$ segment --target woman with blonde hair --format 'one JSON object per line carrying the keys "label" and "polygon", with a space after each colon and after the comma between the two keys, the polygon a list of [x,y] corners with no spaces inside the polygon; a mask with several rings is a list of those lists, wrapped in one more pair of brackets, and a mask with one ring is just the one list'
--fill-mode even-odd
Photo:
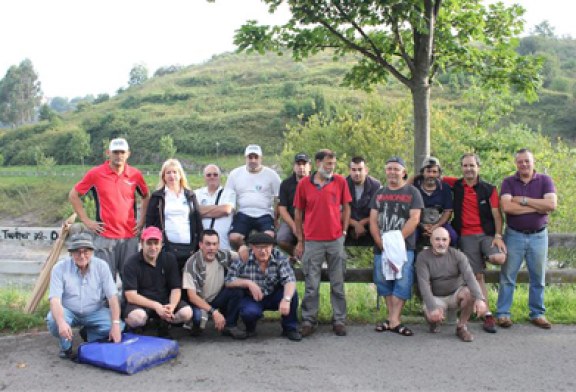
{"label": "woman with blonde hair", "polygon": [[198,249],[198,238],[203,229],[197,200],[195,194],[189,188],[185,173],[180,162],[176,159],[168,159],[163,164],[159,176],[160,177],[157,189],[151,196],[146,215],[146,226],[154,226],[162,230],[164,237],[164,249],[175,254],[181,271],[187,259]]}

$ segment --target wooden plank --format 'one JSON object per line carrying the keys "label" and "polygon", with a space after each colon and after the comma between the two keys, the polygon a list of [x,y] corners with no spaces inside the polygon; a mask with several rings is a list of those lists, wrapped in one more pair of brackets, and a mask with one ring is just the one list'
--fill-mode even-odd
{"label": "wooden plank", "polygon": [[[576,269],[556,269],[552,270],[548,270],[546,274],[546,284],[572,284],[576,283]],[[373,283],[373,270],[367,268],[365,269],[347,269],[345,279],[347,283]],[[490,270],[486,272],[485,280],[489,283],[499,283],[499,270]],[[517,283],[528,283],[529,281],[528,272],[524,270],[518,272]],[[304,276],[302,270],[296,267],[295,271],[296,277],[298,281],[304,281]],[[321,281],[325,282],[329,281],[327,269],[322,269],[321,276]]]}

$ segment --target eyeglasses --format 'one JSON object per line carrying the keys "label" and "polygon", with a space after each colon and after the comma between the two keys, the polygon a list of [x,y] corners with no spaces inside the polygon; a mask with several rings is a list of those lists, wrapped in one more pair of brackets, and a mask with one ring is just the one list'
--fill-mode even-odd
{"label": "eyeglasses", "polygon": [[125,151],[120,150],[116,150],[111,152],[114,154],[124,154],[127,152]]}
{"label": "eyeglasses", "polygon": [[87,249],[77,249],[72,251],[72,253],[80,256],[81,255],[89,255],[92,251],[92,249],[91,249],[85,248]]}
{"label": "eyeglasses", "polygon": [[206,173],[205,176],[208,177],[218,177],[218,173]]}

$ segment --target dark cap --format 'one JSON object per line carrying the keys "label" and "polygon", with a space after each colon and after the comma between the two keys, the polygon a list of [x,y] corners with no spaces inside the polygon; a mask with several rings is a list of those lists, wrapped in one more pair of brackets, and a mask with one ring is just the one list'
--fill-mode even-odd
{"label": "dark cap", "polygon": [[422,163],[421,168],[422,169],[433,166],[436,166],[441,167],[439,159],[435,157],[431,156],[429,156],[424,159]]}
{"label": "dark cap", "polygon": [[390,158],[386,161],[386,164],[391,163],[397,163],[401,165],[402,167],[406,168],[406,166],[405,162],[402,158],[395,156]]}
{"label": "dark cap", "polygon": [[68,251],[72,251],[83,248],[88,248],[94,250],[94,246],[92,240],[92,235],[86,232],[82,232],[75,234],[71,235],[68,241],[67,246]]}
{"label": "dark cap", "polygon": [[276,243],[274,238],[267,234],[262,232],[251,234],[248,240],[248,243],[253,245],[260,244],[268,244],[275,245]]}
{"label": "dark cap", "polygon": [[310,158],[304,153],[299,153],[295,155],[294,160],[295,163],[302,161],[308,162],[308,163],[310,162]]}

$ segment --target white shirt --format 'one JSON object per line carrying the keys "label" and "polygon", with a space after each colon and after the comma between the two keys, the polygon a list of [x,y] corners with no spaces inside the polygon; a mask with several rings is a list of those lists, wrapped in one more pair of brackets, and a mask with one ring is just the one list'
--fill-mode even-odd
{"label": "white shirt", "polygon": [[252,173],[247,170],[245,165],[232,170],[227,180],[226,189],[233,190],[236,194],[236,200],[237,210],[251,217],[260,217],[268,214],[273,216],[273,204],[274,198],[278,196],[281,180],[277,173],[273,170],[267,167],[263,167],[258,173]]}
{"label": "white shirt", "polygon": [[[215,219],[214,226],[213,228],[218,232],[220,239],[220,249],[225,250],[231,250],[230,246],[228,236],[233,216],[233,212],[231,214]],[[221,185],[212,195],[208,190],[208,186],[195,190],[198,201],[201,206],[215,205],[216,200],[218,193],[222,189]],[[232,206],[232,211],[235,207],[236,194],[232,191],[228,189],[224,189],[219,200],[218,205],[228,205]],[[210,228],[212,218],[202,218],[203,228]]]}
{"label": "white shirt", "polygon": [[190,207],[182,190],[178,195],[167,188],[165,190],[165,204],[164,208],[165,224],[165,231],[167,239],[172,243],[183,244],[190,244],[190,219],[189,221]]}

